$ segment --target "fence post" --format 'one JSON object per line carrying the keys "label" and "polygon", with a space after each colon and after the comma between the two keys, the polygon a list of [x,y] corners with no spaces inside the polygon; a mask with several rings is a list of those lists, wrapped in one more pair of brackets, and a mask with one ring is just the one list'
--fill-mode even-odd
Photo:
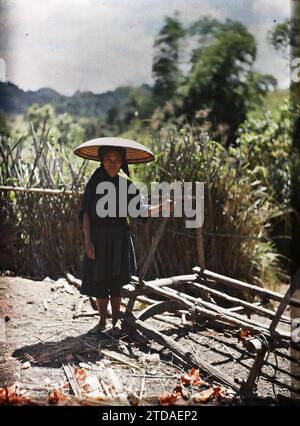
{"label": "fence post", "polygon": [[203,227],[202,226],[197,228],[197,244],[198,260],[201,270],[205,270],[205,263],[204,248],[203,239],[203,235],[202,231]]}

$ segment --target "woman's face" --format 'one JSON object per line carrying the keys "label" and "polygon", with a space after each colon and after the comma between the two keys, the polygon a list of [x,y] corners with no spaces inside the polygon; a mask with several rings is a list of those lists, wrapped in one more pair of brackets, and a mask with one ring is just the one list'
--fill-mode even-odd
{"label": "woman's face", "polygon": [[103,160],[103,162],[104,168],[110,177],[113,177],[117,175],[121,167],[122,163],[121,154],[117,151],[111,150],[107,152],[106,153]]}

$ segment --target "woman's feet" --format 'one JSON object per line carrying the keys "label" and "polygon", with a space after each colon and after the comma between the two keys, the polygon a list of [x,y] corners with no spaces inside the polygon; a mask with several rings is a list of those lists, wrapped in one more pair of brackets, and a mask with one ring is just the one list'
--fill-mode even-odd
{"label": "woman's feet", "polygon": [[106,321],[105,322],[99,321],[99,323],[97,325],[98,330],[101,331],[105,331],[105,330],[107,326]]}
{"label": "woman's feet", "polygon": [[93,328],[89,330],[89,333],[93,333],[104,332],[106,330],[107,326],[106,322],[103,322],[99,321],[98,324],[96,324]]}
{"label": "woman's feet", "polygon": [[117,339],[121,337],[122,331],[122,324],[119,318],[117,321],[113,321],[112,326],[111,332],[110,333],[112,338]]}

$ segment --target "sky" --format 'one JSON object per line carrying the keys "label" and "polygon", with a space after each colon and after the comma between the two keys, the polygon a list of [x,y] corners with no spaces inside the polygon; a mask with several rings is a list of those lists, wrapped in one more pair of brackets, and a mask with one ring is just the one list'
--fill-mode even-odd
{"label": "sky", "polygon": [[153,44],[166,16],[173,16],[177,11],[183,24],[188,24],[204,16],[209,16],[223,21],[228,18],[242,22],[255,37],[258,45],[258,49],[255,69],[260,72],[273,74],[277,79],[279,88],[287,88],[289,84],[289,62],[274,50],[266,40],[267,32],[276,24],[290,17],[290,0],[0,0],[0,79],[10,81],[24,90],[37,90],[43,87],[50,87],[65,95],[72,95],[76,90],[102,93],[120,86],[129,85],[137,87],[144,83],[153,84],[152,73]]}

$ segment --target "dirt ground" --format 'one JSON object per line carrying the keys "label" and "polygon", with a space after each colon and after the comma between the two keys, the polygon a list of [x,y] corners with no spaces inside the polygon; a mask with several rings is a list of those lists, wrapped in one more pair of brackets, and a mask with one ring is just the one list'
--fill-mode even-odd
{"label": "dirt ground", "polygon": [[[111,404],[117,405],[148,404],[152,405],[159,404],[159,397],[172,392],[181,379],[187,372],[187,368],[166,349],[157,344],[143,339],[137,331],[134,336],[131,331],[116,340],[108,330],[104,332],[93,332],[93,328],[98,322],[98,316],[77,316],[80,303],[80,313],[86,315],[94,313],[88,298],[82,296],[76,288],[67,284],[64,279],[53,281],[49,279],[38,281],[17,277],[4,277],[0,278],[0,388],[5,383],[9,386],[18,381],[24,395],[33,398],[47,398],[52,389],[57,389],[64,385],[67,381],[62,365],[62,356],[73,367],[80,367],[109,383],[108,371],[114,371],[122,385],[122,391]],[[184,324],[181,318],[169,314],[164,316],[166,323],[154,318],[146,320],[146,324],[151,324],[165,334],[171,337],[193,353],[225,372],[239,384],[246,379],[255,358],[245,351],[236,331],[228,329],[214,329],[204,319],[196,324],[188,321]],[[257,385],[257,401],[267,401],[270,405],[290,397],[292,391],[299,382],[299,376],[291,374],[291,365],[300,365],[286,349],[280,349],[268,356]],[[223,403],[241,403],[238,395],[229,390]],[[200,376],[205,381],[204,390],[210,386],[219,384],[217,380],[213,380],[200,371]],[[186,405],[192,403],[193,399],[187,399]],[[186,388],[192,395],[195,390]]]}

